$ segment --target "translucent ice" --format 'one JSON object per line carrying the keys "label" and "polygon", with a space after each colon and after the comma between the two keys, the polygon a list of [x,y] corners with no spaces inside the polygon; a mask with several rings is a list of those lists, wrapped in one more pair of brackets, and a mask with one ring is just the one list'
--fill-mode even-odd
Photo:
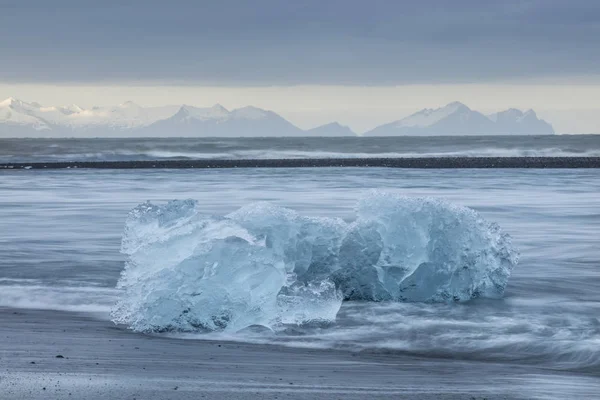
{"label": "translucent ice", "polygon": [[272,327],[282,324],[300,324],[313,321],[333,321],[343,299],[445,302],[466,300],[477,297],[501,298],[517,256],[506,234],[501,233],[497,225],[485,222],[475,211],[432,199],[407,198],[389,194],[373,192],[359,201],[354,222],[349,223],[333,218],[308,218],[288,209],[264,203],[250,204],[226,216],[212,216],[201,213],[198,204],[191,200],[170,202],[160,207],[146,202],[130,212],[123,237],[122,251],[129,257],[118,285],[123,289],[121,298],[113,311],[113,320],[139,331],[193,330],[237,330],[254,325]]}
{"label": "translucent ice", "polygon": [[509,236],[501,232],[497,224],[489,224],[474,210],[434,199],[407,198],[390,194],[373,192],[358,202],[356,221],[351,225],[340,250],[341,268],[334,273],[334,279],[344,292],[345,297],[350,299],[445,302],[450,301],[463,301],[478,297],[497,298],[502,297],[512,269],[518,261],[517,252],[513,250]]}

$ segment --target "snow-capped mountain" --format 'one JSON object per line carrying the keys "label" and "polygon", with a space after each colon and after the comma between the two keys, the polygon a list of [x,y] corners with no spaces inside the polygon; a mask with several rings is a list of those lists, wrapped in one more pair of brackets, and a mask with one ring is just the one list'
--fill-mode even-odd
{"label": "snow-capped mountain", "polygon": [[214,137],[266,136],[270,137],[277,136],[302,136],[304,132],[274,112],[252,107],[246,107],[229,111],[218,104],[210,108],[200,108],[188,106],[183,106],[172,116],[166,119],[158,121],[146,127],[140,129],[135,133],[139,136],[181,136]]}
{"label": "snow-capped mountain", "polygon": [[335,137],[356,136],[356,133],[354,132],[347,126],[342,125],[337,122],[327,124],[323,125],[307,130],[306,132],[309,136],[313,136],[317,137],[322,136],[331,137]]}
{"label": "snow-capped mountain", "polygon": [[168,118],[176,112],[177,106],[154,107],[144,108],[132,102],[126,102],[120,105],[112,107],[95,107],[91,109],[84,109],[76,105],[44,107],[38,103],[30,103],[12,98],[0,102],[0,134],[18,128],[22,131],[32,131],[30,136],[62,136],[70,134],[74,136],[95,131],[109,133],[115,131],[119,132],[127,131],[149,125],[161,119]]}
{"label": "snow-capped mountain", "polygon": [[36,103],[26,103],[12,97],[0,102],[0,124],[6,125],[10,128],[30,129],[34,131],[43,131],[51,129],[50,124],[42,118],[35,115],[36,111],[42,107]]}
{"label": "snow-capped mountain", "polygon": [[208,120],[223,120],[229,117],[230,113],[228,110],[219,104],[217,104],[212,107],[208,108],[202,108],[185,105],[181,106],[178,110],[176,114],[170,118],[179,119],[183,123],[187,123],[194,119],[203,121]]}
{"label": "snow-capped mountain", "polygon": [[230,111],[218,104],[209,108],[201,108],[189,106],[142,107],[132,102],[126,102],[118,106],[84,109],[75,105],[55,107],[45,107],[37,103],[28,103],[12,98],[0,102],[0,137],[58,137],[63,136],[76,137],[105,136],[195,136],[199,137],[216,136],[232,137],[239,136],[302,136],[304,132],[274,112],[248,106]]}
{"label": "snow-capped mountain", "polygon": [[[309,130],[302,130],[274,112],[250,106],[229,111],[219,104],[212,107],[202,108],[186,105],[181,106],[143,107],[131,102],[126,102],[117,106],[85,109],[75,105],[46,107],[34,102],[25,102],[12,97],[0,102],[0,137],[166,137],[189,136],[193,137],[306,136],[356,136],[351,129],[336,122],[317,127]],[[445,135],[554,134],[552,126],[537,117],[533,110],[523,111],[512,109],[486,116],[457,101],[439,109],[425,109],[401,120],[380,126],[366,133],[367,136],[420,136]]]}
{"label": "snow-capped mountain", "polygon": [[512,109],[487,116],[466,106],[459,102],[454,102],[437,109],[424,109],[403,119],[377,127],[364,135],[367,136],[415,136],[478,135],[519,135],[542,134],[555,134],[552,126],[546,122],[537,118],[536,114],[531,110],[524,113],[516,109]]}
{"label": "snow-capped mountain", "polygon": [[545,121],[538,118],[535,112],[530,109],[524,112],[520,110],[511,108],[505,111],[499,112],[494,114],[488,115],[488,118],[494,122],[500,131],[509,134],[515,132],[527,132],[527,134],[553,134],[554,132],[552,125]]}
{"label": "snow-capped mountain", "polygon": [[69,115],[65,121],[57,121],[59,125],[63,125],[75,129],[97,129],[108,128],[112,130],[126,130],[138,128],[149,125],[159,120],[170,117],[177,110],[177,106],[151,107],[142,107],[130,101],[117,106],[111,107],[96,107]]}

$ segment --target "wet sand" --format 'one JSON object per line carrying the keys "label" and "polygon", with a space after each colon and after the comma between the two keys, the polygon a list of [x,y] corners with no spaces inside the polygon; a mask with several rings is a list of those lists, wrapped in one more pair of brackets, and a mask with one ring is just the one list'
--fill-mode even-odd
{"label": "wet sand", "polygon": [[173,339],[162,336],[136,334],[102,319],[80,314],[52,311],[0,309],[0,398],[7,399],[338,399],[536,399],[597,398],[600,388],[600,374],[554,371],[530,366],[441,359],[427,359],[400,354],[379,354],[295,348],[225,342]]}
{"label": "wet sand", "polygon": [[195,168],[201,169],[218,168],[303,168],[326,167],[377,167],[400,168],[441,168],[445,169],[468,168],[600,168],[600,157],[418,157],[413,158],[328,158],[306,159],[245,159],[217,160],[213,159],[181,160],[129,161],[84,161],[60,162],[8,163],[0,164],[0,169],[56,169],[79,168],[110,169],[172,169]]}

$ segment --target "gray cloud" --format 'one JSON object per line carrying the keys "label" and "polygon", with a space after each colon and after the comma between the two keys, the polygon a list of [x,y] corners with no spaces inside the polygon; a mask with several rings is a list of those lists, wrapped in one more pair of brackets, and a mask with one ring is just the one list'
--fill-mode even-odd
{"label": "gray cloud", "polygon": [[192,82],[223,85],[304,84],[314,83],[374,85],[425,82],[476,82],[525,77],[555,77],[598,74],[600,70],[600,2],[593,0],[509,0],[493,2],[475,0],[367,1],[346,0],[296,1],[279,0],[163,1],[150,0],[86,2],[66,0],[24,0],[8,2],[0,0],[0,81],[43,82]]}

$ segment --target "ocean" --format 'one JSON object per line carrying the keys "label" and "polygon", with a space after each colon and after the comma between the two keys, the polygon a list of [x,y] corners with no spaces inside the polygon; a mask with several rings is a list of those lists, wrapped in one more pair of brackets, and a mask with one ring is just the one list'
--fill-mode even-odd
{"label": "ocean", "polygon": [[134,161],[157,160],[222,159],[357,158],[421,157],[567,157],[571,156],[588,157],[600,157],[600,135],[554,135],[550,136],[491,136],[469,137],[344,137],[334,138],[318,137],[296,138],[183,138],[109,139],[105,138],[91,139],[0,139],[0,163],[79,161]]}
{"label": "ocean", "polygon": [[[507,363],[599,377],[600,364],[600,169],[499,170],[450,169],[438,170],[368,168],[260,169],[170,170],[0,170],[0,307],[18,310],[35,309],[64,311],[106,320],[120,293],[116,286],[126,258],[119,252],[125,220],[130,209],[148,200],[158,204],[175,199],[196,199],[205,214],[223,215],[254,202],[265,201],[296,210],[304,215],[334,217],[352,220],[357,199],[371,189],[417,197],[433,197],[475,209],[488,221],[500,224],[521,254],[502,299],[477,299],[463,303],[344,302],[334,324],[298,326],[275,332],[208,333],[165,333],[160,335],[195,341],[218,340],[302,348],[419,356],[425,359],[452,359],[491,363]],[[600,154],[600,139],[589,136],[513,138],[466,138],[332,139],[293,139],[70,140],[0,140],[0,161],[150,159],[161,157],[314,157],[331,155],[353,157],[376,154],[411,156],[442,154],[465,155]]]}

